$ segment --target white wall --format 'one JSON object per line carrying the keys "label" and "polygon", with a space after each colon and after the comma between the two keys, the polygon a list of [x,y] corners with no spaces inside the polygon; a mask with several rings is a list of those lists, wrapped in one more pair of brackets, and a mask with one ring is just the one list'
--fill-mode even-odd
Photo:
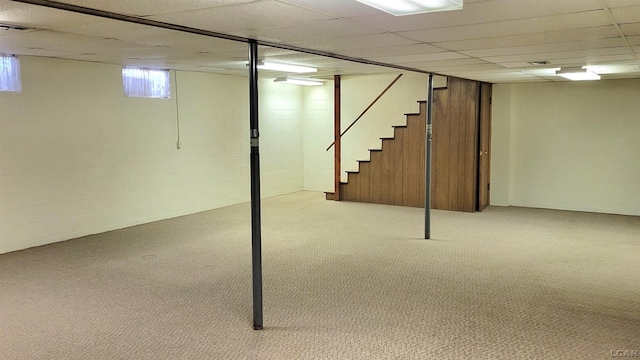
{"label": "white wall", "polygon": [[305,87],[303,91],[304,151],[304,190],[319,191],[334,191],[333,178],[334,150],[326,151],[327,147],[333,142],[334,134],[334,98],[333,94],[334,88],[334,81],[326,81],[323,86]]}
{"label": "white wall", "polygon": [[[494,102],[498,107],[494,113],[492,152],[492,203],[507,205],[503,199],[508,192],[508,205],[636,215],[640,215],[640,115],[640,79],[624,80],[498,85],[494,89]],[[508,143],[509,156],[495,153],[505,151]]]}
{"label": "white wall", "polygon": [[510,176],[509,172],[511,159],[510,154],[511,108],[511,85],[505,84],[495,84],[492,89],[492,100],[491,157],[490,201],[491,205],[502,206],[510,206]]}
{"label": "white wall", "polygon": [[[122,95],[121,66],[29,57],[21,57],[23,93],[0,93],[0,239],[0,253],[16,250],[246,201],[250,198],[249,177],[248,83],[246,78],[178,71],[181,126],[183,149],[176,150],[177,132],[175,99],[152,99],[126,98]],[[265,196],[303,190],[301,104],[301,91],[295,87],[285,88],[268,80],[260,83],[261,109],[263,192]]]}

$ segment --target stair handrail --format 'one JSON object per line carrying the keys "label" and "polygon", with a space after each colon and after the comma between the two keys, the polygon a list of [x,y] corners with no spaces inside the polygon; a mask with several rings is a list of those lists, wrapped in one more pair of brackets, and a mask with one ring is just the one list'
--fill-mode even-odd
{"label": "stair handrail", "polygon": [[[404,74],[399,74],[378,96],[352,123],[340,134],[340,138],[352,127],[354,126],[356,122],[358,122],[373,105],[392,87],[403,75]],[[335,141],[325,150],[328,151],[335,145]]]}

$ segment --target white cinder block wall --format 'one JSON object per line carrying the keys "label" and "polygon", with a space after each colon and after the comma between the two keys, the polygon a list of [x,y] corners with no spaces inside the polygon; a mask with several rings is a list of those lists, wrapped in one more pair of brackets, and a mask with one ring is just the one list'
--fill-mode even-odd
{"label": "white cinder block wall", "polygon": [[[0,253],[16,250],[246,201],[250,197],[249,178],[248,82],[246,78],[186,72],[178,72],[182,150],[176,150],[177,132],[175,88],[172,99],[124,98],[122,89],[121,66],[29,57],[21,57],[23,93],[0,93],[0,240]],[[261,82],[261,108],[263,196],[303,190],[301,90],[295,87],[285,87],[266,80]]]}
{"label": "white cinder block wall", "polygon": [[640,215],[640,101],[640,79],[585,82],[572,82],[496,85],[493,94],[494,100],[492,154],[492,204],[561,209],[634,215]]}
{"label": "white cinder block wall", "polygon": [[333,142],[334,134],[334,94],[334,81],[326,81],[323,86],[304,87],[303,91],[304,151],[304,189],[312,191],[333,191],[333,173],[334,154],[333,149],[326,151],[327,147]]}

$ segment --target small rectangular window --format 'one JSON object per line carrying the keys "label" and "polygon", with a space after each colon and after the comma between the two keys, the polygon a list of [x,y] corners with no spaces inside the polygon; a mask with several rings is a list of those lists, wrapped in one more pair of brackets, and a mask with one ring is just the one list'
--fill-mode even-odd
{"label": "small rectangular window", "polygon": [[125,96],[130,97],[164,98],[169,98],[171,94],[170,85],[170,75],[168,70],[156,70],[128,67],[123,67],[122,73],[124,90]]}
{"label": "small rectangular window", "polygon": [[0,91],[7,92],[19,92],[23,89],[21,87],[20,72],[20,66],[19,59],[13,56],[0,55]]}

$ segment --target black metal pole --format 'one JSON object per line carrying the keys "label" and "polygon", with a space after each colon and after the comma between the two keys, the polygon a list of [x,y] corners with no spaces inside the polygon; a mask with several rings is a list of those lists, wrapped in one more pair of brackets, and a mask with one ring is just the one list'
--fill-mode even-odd
{"label": "black metal pole", "polygon": [[260,187],[260,167],[259,144],[259,125],[258,90],[258,55],[257,42],[252,39],[249,43],[249,68],[250,98],[250,144],[251,148],[250,159],[251,195],[252,243],[252,272],[253,294],[253,312],[254,330],[263,330],[263,304],[262,281],[261,233],[261,210]]}
{"label": "black metal pole", "polygon": [[425,179],[425,239],[430,239],[431,225],[431,189],[432,181],[431,183],[432,167],[432,123],[433,87],[433,74],[429,74],[428,87],[427,118],[426,126],[425,153],[425,172],[426,170]]}

